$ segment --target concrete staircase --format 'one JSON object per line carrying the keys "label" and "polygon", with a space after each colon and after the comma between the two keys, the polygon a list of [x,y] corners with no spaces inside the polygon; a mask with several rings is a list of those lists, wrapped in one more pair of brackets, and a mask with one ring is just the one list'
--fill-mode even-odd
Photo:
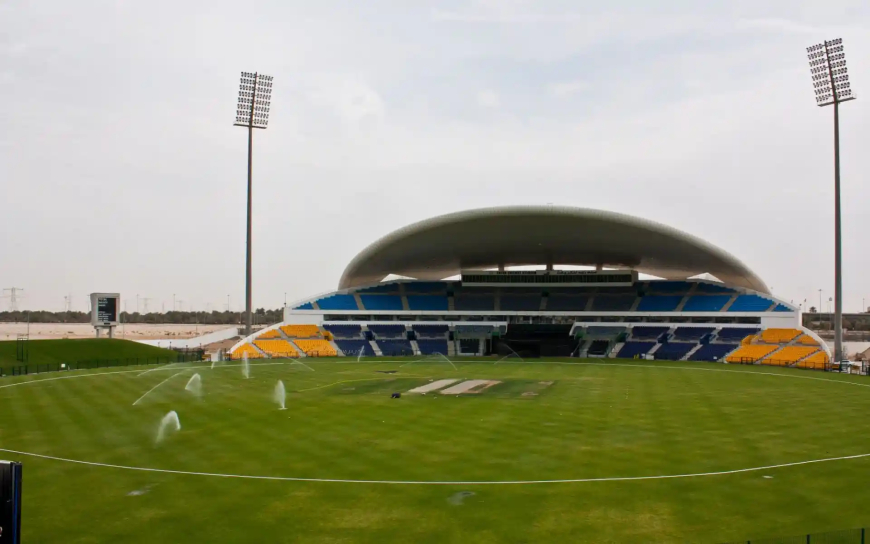
{"label": "concrete staircase", "polygon": [[739,295],[736,293],[731,296],[730,300],[726,303],[720,311],[723,312],[727,312],[731,306],[736,300]]}
{"label": "concrete staircase", "polygon": [[358,310],[363,310],[365,309],[360,297],[359,294],[355,293],[353,295],[358,308]]}
{"label": "concrete staircase", "polygon": [[377,341],[371,340],[369,343],[373,350],[376,356],[382,357],[384,355],[383,354],[376,342]]}
{"label": "concrete staircase", "polygon": [[412,348],[413,354],[417,355],[421,354],[419,346],[416,340],[409,340],[410,344]]}
{"label": "concrete staircase", "polygon": [[617,355],[625,343],[623,342],[618,342],[614,344],[611,350],[605,355],[608,358],[616,358]]}
{"label": "concrete staircase", "polygon": [[685,356],[680,359],[681,361],[685,361],[689,360],[690,357],[702,347],[702,344],[698,344],[690,350]]}

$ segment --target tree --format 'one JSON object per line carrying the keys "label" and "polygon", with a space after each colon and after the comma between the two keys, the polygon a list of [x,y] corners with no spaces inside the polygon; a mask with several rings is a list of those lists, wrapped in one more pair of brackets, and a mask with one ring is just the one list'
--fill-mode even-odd
{"label": "tree", "polygon": [[816,307],[815,306],[811,306],[809,309],[809,313],[816,313],[817,311]]}

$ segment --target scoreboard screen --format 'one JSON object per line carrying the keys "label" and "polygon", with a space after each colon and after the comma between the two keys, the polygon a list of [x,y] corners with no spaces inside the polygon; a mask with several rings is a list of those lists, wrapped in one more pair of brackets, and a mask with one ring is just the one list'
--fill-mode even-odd
{"label": "scoreboard screen", "polygon": [[116,293],[91,293],[92,325],[109,326],[113,326],[118,324],[119,320],[120,296]]}

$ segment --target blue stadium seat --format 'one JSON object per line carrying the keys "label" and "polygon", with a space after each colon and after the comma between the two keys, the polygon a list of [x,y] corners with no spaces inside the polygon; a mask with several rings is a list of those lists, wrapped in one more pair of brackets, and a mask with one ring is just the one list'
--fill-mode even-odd
{"label": "blue stadium seat", "polygon": [[721,311],[731,298],[731,295],[701,295],[699,296],[693,296],[689,297],[682,311],[687,312],[714,312]]}
{"label": "blue stadium seat", "polygon": [[666,326],[636,326],[631,329],[631,335],[632,339],[638,339],[657,340],[662,335],[669,331],[670,327]]}
{"label": "blue stadium seat", "polygon": [[359,296],[365,310],[394,310],[401,311],[403,308],[401,297],[394,295],[369,295],[363,294]]}
{"label": "blue stadium seat", "polygon": [[500,298],[500,309],[504,311],[536,311],[540,310],[541,298],[540,294],[536,296],[532,295],[518,295],[513,294],[509,295],[502,295]]}
{"label": "blue stadium seat", "polygon": [[721,329],[717,334],[717,340],[728,342],[729,341],[739,341],[750,335],[757,334],[760,329],[750,328],[726,328]]}
{"label": "blue stadium seat", "polygon": [[322,309],[329,310],[360,310],[353,295],[345,294],[335,294],[317,301],[318,306]]}
{"label": "blue stadium seat", "polygon": [[617,358],[633,358],[638,355],[645,354],[657,344],[654,342],[626,342],[617,354]]}
{"label": "blue stadium seat", "polygon": [[458,311],[494,311],[494,297],[485,295],[481,296],[474,296],[462,295],[460,296],[454,296],[454,308]]}
{"label": "blue stadium seat", "polygon": [[736,344],[706,344],[688,358],[692,361],[717,361],[721,360],[729,353],[739,346]]}
{"label": "blue stadium seat", "polygon": [[425,311],[448,311],[448,300],[446,296],[430,295],[407,295],[406,298],[407,298],[410,310]]}
{"label": "blue stadium seat", "polygon": [[584,311],[587,305],[589,298],[587,295],[578,296],[561,294],[552,294],[552,292],[548,298],[546,307],[547,311]]}
{"label": "blue stadium seat", "polygon": [[333,334],[335,338],[361,338],[361,326],[357,324],[324,324],[323,328]]}
{"label": "blue stadium seat", "polygon": [[405,337],[406,329],[404,325],[394,324],[369,324],[368,329],[374,334],[376,338],[401,338]]}
{"label": "blue stadium seat", "polygon": [[674,333],[674,339],[677,340],[694,341],[696,342],[706,335],[714,332],[715,328],[713,327],[678,327]]}
{"label": "blue stadium seat", "polygon": [[353,356],[358,355],[361,349],[363,350],[363,356],[374,356],[375,353],[368,341],[362,340],[356,340],[336,339],[335,343],[342,352],[347,356]]}
{"label": "blue stadium seat", "polygon": [[786,306],[782,304],[778,304],[774,309],[773,311],[778,312],[788,312],[792,311],[791,309]]}
{"label": "blue stadium seat", "polygon": [[381,351],[384,356],[400,356],[413,355],[413,349],[409,341],[405,340],[377,340],[376,342]]}
{"label": "blue stadium seat", "polygon": [[404,284],[406,294],[412,293],[416,294],[445,293],[448,285],[444,282],[408,282]]}
{"label": "blue stadium seat", "polygon": [[418,337],[427,338],[445,338],[449,332],[449,328],[448,325],[422,325],[412,324],[412,330],[416,333]]}
{"label": "blue stadium seat", "polygon": [[671,343],[662,344],[653,355],[655,359],[668,360],[680,360],[698,344],[685,342],[669,342]]}
{"label": "blue stadium seat", "polygon": [[668,312],[676,310],[684,295],[669,295],[667,296],[646,296],[642,297],[636,311],[661,312]]}
{"label": "blue stadium seat", "polygon": [[294,308],[294,309],[299,310],[313,310],[313,305],[311,302],[307,302],[305,303]]}
{"label": "blue stadium seat", "polygon": [[768,310],[773,304],[771,300],[757,295],[739,295],[728,309],[729,312],[762,312]]}
{"label": "blue stadium seat", "polygon": [[596,295],[593,300],[592,307],[592,311],[629,311],[634,303],[636,297],[635,293],[630,295]]}
{"label": "blue stadium seat", "polygon": [[416,340],[421,354],[427,355],[432,354],[439,353],[446,356],[448,353],[448,344],[446,340],[436,340],[429,339],[425,340]]}

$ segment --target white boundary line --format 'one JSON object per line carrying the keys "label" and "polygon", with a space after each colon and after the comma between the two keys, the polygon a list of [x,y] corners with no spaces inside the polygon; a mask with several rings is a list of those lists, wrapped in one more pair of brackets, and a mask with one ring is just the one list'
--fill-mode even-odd
{"label": "white boundary line", "polygon": [[251,475],[199,472],[108,464],[71,459],[0,448],[3,452],[55,461],[107,468],[147,472],[183,475],[255,480],[336,483],[380,484],[395,485],[454,485],[459,486],[482,485],[516,485],[562,483],[576,483],[657,480],[726,475],[776,469],[810,464],[870,457],[870,453],[802,461],[772,465],[713,472],[644,476],[541,480],[491,481],[412,481],[390,480],[369,480],[291,477]]}
{"label": "white boundary line", "polygon": [[[870,453],[817,459],[763,466],[712,472],[643,476],[539,480],[467,481],[425,481],[369,480],[291,477],[229,474],[187,471],[109,464],[71,459],[15,450],[0,448],[2,452],[62,462],[98,467],[145,472],[252,480],[283,481],[326,483],[346,483],[400,485],[520,485],[558,483],[579,483],[675,479],[736,474],[836,461],[860,459],[870,457]],[[813,380],[866,387],[870,385],[849,381],[767,372],[754,372],[742,370],[731,370],[686,366],[687,367],[615,363],[573,362],[550,361],[538,363],[513,363],[517,364],[545,364],[653,368],[737,373]],[[14,386],[58,380],[117,374],[126,374],[140,372],[139,370],[122,371],[85,374],[26,381],[0,386],[0,389]],[[174,374],[147,392],[142,398],[161,385],[184,371]],[[266,366],[287,364],[282,362],[274,363],[258,363],[257,366]],[[395,362],[389,360],[370,360],[366,363],[384,363]],[[209,369],[209,365],[192,366],[186,369],[197,368]],[[454,361],[459,362],[479,363],[482,361]],[[233,368],[232,364],[216,368]],[[335,363],[323,361],[323,364]]]}

